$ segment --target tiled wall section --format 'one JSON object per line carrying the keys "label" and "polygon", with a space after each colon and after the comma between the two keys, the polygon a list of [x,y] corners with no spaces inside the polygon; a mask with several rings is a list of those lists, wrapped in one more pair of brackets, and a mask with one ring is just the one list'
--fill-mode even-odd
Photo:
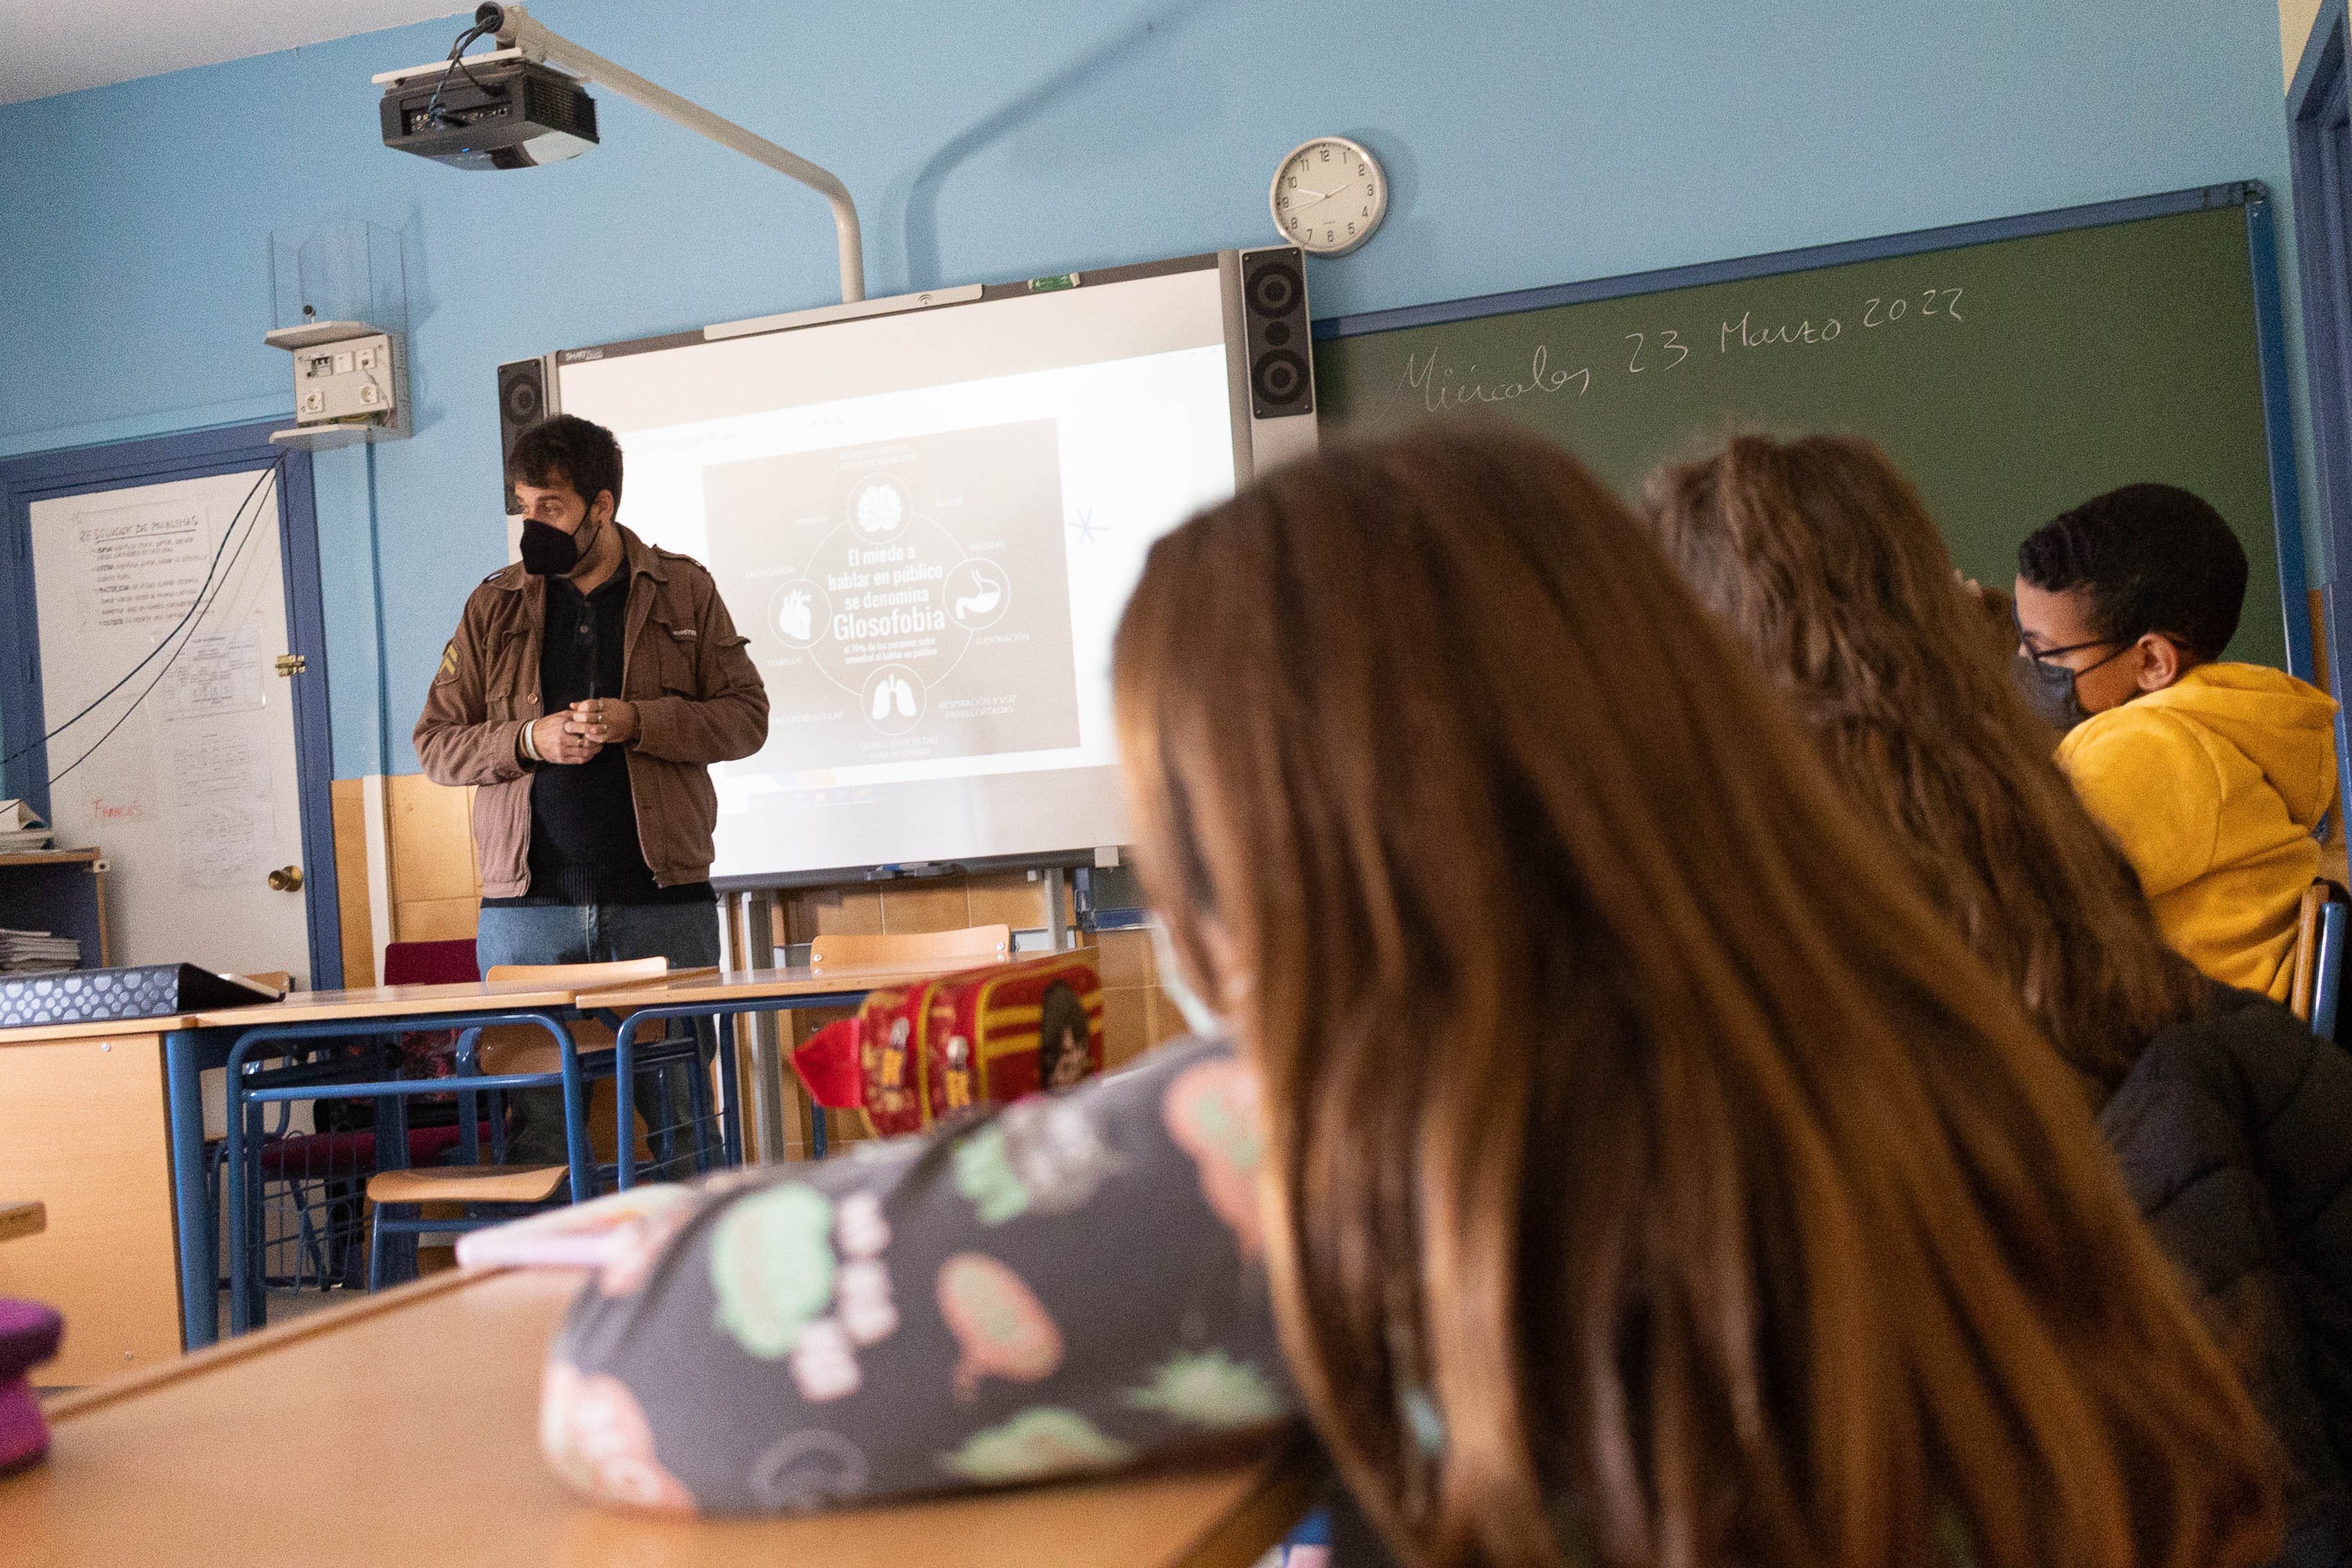
{"label": "tiled wall section", "polygon": [[[470,831],[471,790],[439,787],[417,773],[385,780],[392,941],[448,940],[473,936],[478,914],[479,886]],[[778,942],[804,942],[824,933],[915,933],[1002,922],[1017,930],[1047,925],[1046,882],[1017,871],[879,885],[864,884],[793,891],[779,900]],[[1149,1046],[1182,1030],[1181,1017],[1157,987],[1150,942],[1142,931],[1102,932],[1097,961],[1105,986],[1106,1058],[1109,1066],[1123,1064]],[[336,862],[346,985],[373,984],[373,946],[362,781],[346,779],[333,784]],[[795,1032],[800,1037],[835,1015],[796,1014]]]}

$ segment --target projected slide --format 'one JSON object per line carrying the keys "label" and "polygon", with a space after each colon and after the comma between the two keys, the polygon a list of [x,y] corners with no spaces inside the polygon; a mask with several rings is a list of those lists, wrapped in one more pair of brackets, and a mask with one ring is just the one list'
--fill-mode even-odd
{"label": "projected slide", "polygon": [[703,474],[711,567],[719,579],[759,596],[737,608],[771,698],[770,742],[761,753],[725,766],[730,773],[749,774],[1070,748],[1079,742],[1056,421],[1038,419],[710,466]]}
{"label": "projected slide", "polygon": [[1094,276],[1081,288],[705,341],[694,334],[566,353],[560,368],[562,406],[614,428],[626,456],[623,521],[648,540],[709,564],[767,689],[772,721],[761,752],[712,769],[718,804],[713,875],[720,879],[1065,850],[1125,842],[1108,668],[1117,621],[1156,538],[1234,489],[1236,426],[1223,297],[1213,257],[1121,280]]}

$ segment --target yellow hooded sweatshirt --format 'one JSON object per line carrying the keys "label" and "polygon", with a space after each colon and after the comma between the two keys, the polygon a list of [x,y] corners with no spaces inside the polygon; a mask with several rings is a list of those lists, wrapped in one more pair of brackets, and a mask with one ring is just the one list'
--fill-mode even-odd
{"label": "yellow hooded sweatshirt", "polygon": [[2310,835],[2336,798],[2333,721],[2337,704],[2321,690],[2277,669],[2243,663],[2196,666],[2169,686],[2091,717],[2065,736],[2055,755],[2083,800],[2116,839],[2137,873],[2166,939],[2205,973],[2228,984],[2287,1000],[2299,900],[2315,874],[2319,847]]}

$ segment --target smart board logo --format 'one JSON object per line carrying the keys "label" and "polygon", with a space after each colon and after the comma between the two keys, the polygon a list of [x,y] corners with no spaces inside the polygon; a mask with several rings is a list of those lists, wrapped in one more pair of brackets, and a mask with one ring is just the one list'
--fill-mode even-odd
{"label": "smart board logo", "polygon": [[600,348],[566,351],[559,356],[562,363],[573,363],[601,360],[604,355],[604,351]]}

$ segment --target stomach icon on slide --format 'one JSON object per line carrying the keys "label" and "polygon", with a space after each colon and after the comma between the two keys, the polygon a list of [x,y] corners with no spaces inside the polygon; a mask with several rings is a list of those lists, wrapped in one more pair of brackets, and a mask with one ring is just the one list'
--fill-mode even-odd
{"label": "stomach icon on slide", "polygon": [[907,665],[894,664],[878,667],[867,678],[861,695],[861,710],[877,729],[892,735],[906,733],[919,723],[927,707],[925,689],[919,676]]}
{"label": "stomach icon on slide", "polygon": [[1003,566],[995,562],[979,559],[966,559],[949,571],[943,587],[952,620],[966,630],[978,630],[994,625],[1009,609],[1011,595],[1008,577]]}

